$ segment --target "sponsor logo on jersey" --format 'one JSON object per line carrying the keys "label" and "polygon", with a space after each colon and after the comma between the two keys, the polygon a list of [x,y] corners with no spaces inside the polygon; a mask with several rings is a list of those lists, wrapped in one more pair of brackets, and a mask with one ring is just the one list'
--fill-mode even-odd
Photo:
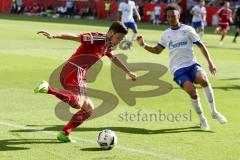
{"label": "sponsor logo on jersey", "polygon": [[91,39],[89,35],[83,35],[83,41],[90,41],[90,39]]}
{"label": "sponsor logo on jersey", "polygon": [[175,43],[174,44],[171,40],[169,43],[169,49],[180,48],[187,45],[187,41],[183,41]]}

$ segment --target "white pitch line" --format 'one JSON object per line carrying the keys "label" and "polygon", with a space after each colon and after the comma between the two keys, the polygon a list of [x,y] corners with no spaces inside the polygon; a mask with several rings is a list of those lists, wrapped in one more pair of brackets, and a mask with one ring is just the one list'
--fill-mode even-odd
{"label": "white pitch line", "polygon": [[[141,150],[133,148],[126,147],[118,145],[115,147],[117,148],[124,151],[131,153],[135,153],[158,158],[163,158],[169,160],[183,160],[185,159],[180,159],[167,154],[158,153],[150,152],[152,151]],[[39,131],[49,135],[57,135],[57,133],[53,131],[44,131],[44,128],[27,127],[27,126],[16,124],[5,122],[0,122],[0,125],[3,126],[7,126],[16,128],[21,129],[37,131]],[[70,136],[75,140],[81,141],[93,144],[97,144],[97,142],[95,141],[83,138],[81,138]]]}

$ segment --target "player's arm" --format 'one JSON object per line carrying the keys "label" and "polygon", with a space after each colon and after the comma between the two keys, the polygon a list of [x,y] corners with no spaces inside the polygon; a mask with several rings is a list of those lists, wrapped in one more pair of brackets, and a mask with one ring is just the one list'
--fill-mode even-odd
{"label": "player's arm", "polygon": [[233,11],[233,16],[232,16],[234,20],[236,19],[236,15],[237,11],[235,11],[234,13]]}
{"label": "player's arm", "polygon": [[190,11],[191,14],[197,16],[199,15],[195,13],[197,12],[195,12],[193,7]]}
{"label": "player's arm", "polygon": [[140,21],[141,21],[141,17],[137,9],[135,8],[134,7],[133,11],[136,16],[137,16],[137,20]]}
{"label": "player's arm", "polygon": [[220,8],[216,13],[216,14],[219,18],[221,15],[221,11],[222,13],[223,8]]}
{"label": "player's arm", "polygon": [[158,45],[154,46],[151,46],[145,43],[143,37],[142,36],[138,36],[137,39],[138,44],[141,46],[146,50],[152,53],[156,54],[160,54],[164,49],[164,48]]}
{"label": "player's arm", "polygon": [[206,19],[207,16],[206,7],[205,10],[203,14],[203,20],[205,25],[207,21],[206,22],[207,17]]}
{"label": "player's arm", "polygon": [[120,21],[121,21],[122,13],[122,9],[123,11],[122,7],[122,3],[119,4],[118,12],[117,17],[118,15],[117,19]]}
{"label": "player's arm", "polygon": [[71,40],[79,42],[81,42],[81,36],[76,34],[66,33],[58,34],[54,34],[44,31],[41,31],[37,32],[37,34],[41,34],[45,36],[50,39],[54,39],[59,38],[57,39]]}
{"label": "player's arm", "polygon": [[118,18],[116,18],[120,21],[121,21],[122,11],[118,11]]}
{"label": "player's arm", "polygon": [[190,12],[192,15],[197,16],[201,16],[195,11],[196,9],[196,7],[193,7]]}
{"label": "player's arm", "polygon": [[233,15],[231,11],[230,13],[229,20],[232,25],[233,23]]}
{"label": "player's arm", "polygon": [[131,72],[128,67],[127,64],[126,64],[122,61],[116,56],[112,55],[111,60],[116,66],[120,68],[127,73],[130,78],[134,81],[135,81],[137,77],[135,73]]}
{"label": "player's arm", "polygon": [[204,44],[203,45],[200,41],[198,44],[197,42],[197,45],[201,52],[204,56],[206,59],[208,63],[210,72],[214,75],[216,74],[216,68],[212,61],[212,60],[208,51]]}

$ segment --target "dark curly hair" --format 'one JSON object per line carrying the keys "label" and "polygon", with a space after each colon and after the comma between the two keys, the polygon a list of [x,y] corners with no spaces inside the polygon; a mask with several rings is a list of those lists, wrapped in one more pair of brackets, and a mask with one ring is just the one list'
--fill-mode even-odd
{"label": "dark curly hair", "polygon": [[124,26],[124,24],[119,21],[114,21],[116,22],[113,22],[109,28],[109,32],[111,30],[115,33],[122,33],[126,35],[128,32],[127,28]]}

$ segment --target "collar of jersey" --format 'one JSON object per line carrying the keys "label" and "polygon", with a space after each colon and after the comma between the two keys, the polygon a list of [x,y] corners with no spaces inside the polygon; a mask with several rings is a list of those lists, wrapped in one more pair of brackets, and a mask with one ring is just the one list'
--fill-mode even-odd
{"label": "collar of jersey", "polygon": [[182,25],[183,24],[178,24],[180,25],[176,28],[170,28],[173,30],[178,30]]}

